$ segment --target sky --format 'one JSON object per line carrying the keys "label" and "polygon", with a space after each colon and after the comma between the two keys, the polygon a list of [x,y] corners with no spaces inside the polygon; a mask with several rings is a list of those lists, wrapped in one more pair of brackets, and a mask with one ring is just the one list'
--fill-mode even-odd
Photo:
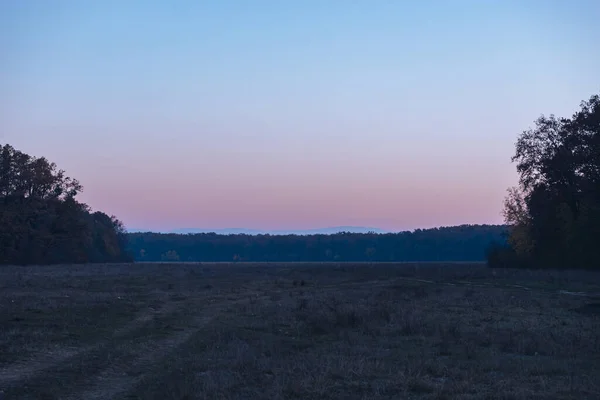
{"label": "sky", "polygon": [[128,228],[159,230],[201,228],[302,229],[349,225],[401,230],[460,224],[501,223],[502,202],[508,187],[516,185],[518,178],[511,160],[517,136],[542,114],[571,115],[582,101],[600,90],[600,3],[596,0],[455,0],[451,1],[333,0],[268,1],[264,0],[163,1],[153,0],[0,0],[0,141],[31,155],[45,156],[85,186],[78,199],[125,222]]}

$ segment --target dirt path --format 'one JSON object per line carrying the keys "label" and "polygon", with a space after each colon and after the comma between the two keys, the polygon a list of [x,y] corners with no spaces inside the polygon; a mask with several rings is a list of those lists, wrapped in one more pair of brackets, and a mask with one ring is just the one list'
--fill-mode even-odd
{"label": "dirt path", "polygon": [[153,366],[189,341],[194,335],[210,324],[225,307],[235,304],[240,304],[248,302],[248,298],[235,301],[227,301],[215,303],[201,309],[203,315],[189,320],[193,327],[147,346],[138,351],[138,357],[124,368],[116,368],[104,370],[91,381],[86,389],[67,396],[65,400],[77,400],[81,399],[92,400],[108,400],[113,399],[130,391],[137,385],[146,378],[147,373],[136,376],[128,376],[127,371],[131,369],[142,369]]}
{"label": "dirt path", "polygon": [[[78,347],[56,348],[34,359],[20,361],[13,364],[0,370],[0,388],[6,388],[27,380],[49,369],[56,367],[72,358],[98,350],[106,344],[105,342],[100,342],[93,345]],[[157,309],[149,308],[141,313],[134,319],[124,326],[113,332],[112,339],[117,339],[139,328],[157,316],[171,314],[176,308],[177,304],[171,303],[165,303],[161,308]]]}
{"label": "dirt path", "polygon": [[207,317],[202,320],[193,321],[199,326],[176,334],[157,342],[153,342],[151,346],[145,346],[144,351],[140,351],[137,359],[128,365],[126,369],[120,368],[105,370],[93,379],[85,390],[71,394],[64,399],[68,400],[77,400],[81,399],[96,400],[104,400],[112,399],[131,390],[145,378],[144,374],[137,376],[128,376],[127,369],[139,369],[148,366],[152,366],[161,359],[167,356],[185,343],[204,327],[212,321],[212,317]]}

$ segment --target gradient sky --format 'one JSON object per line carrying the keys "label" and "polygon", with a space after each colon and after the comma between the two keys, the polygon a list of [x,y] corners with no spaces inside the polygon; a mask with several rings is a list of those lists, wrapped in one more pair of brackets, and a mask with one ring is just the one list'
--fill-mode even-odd
{"label": "gradient sky", "polygon": [[581,102],[600,90],[600,1],[473,0],[469,1],[331,0],[263,1],[0,0],[0,143],[8,143],[29,154],[48,157],[86,187],[80,199],[93,207],[118,216],[128,227],[145,229],[218,228],[300,229],[342,225],[360,225],[395,230],[467,223],[499,223],[504,191],[518,180],[510,160],[517,135],[542,114],[571,115]]}

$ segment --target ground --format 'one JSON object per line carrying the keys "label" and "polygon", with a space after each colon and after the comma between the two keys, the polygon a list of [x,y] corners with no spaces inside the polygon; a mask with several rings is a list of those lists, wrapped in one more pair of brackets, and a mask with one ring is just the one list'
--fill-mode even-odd
{"label": "ground", "polygon": [[160,264],[0,267],[0,399],[15,399],[453,399],[600,399],[600,273],[491,270],[480,264],[343,264]]}

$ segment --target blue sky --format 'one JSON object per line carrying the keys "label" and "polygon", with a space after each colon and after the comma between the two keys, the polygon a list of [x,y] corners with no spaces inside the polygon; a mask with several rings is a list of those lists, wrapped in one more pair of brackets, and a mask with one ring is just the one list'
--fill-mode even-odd
{"label": "blue sky", "polygon": [[295,1],[110,1],[7,0],[0,3],[0,139],[28,153],[48,157],[85,185],[81,199],[94,207],[117,215],[130,227],[153,229],[187,227],[281,229],[299,229],[338,225],[363,225],[395,230],[463,223],[501,222],[500,211],[506,188],[516,183],[516,174],[510,160],[517,135],[542,114],[571,115],[581,101],[600,90],[600,2],[594,1]]}

